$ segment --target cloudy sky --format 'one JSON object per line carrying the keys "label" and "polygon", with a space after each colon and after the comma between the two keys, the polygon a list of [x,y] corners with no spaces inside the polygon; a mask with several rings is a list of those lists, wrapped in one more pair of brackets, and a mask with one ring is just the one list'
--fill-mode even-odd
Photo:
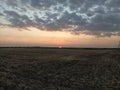
{"label": "cloudy sky", "polygon": [[117,47],[118,42],[120,39],[120,0],[0,0],[0,46],[17,46],[15,45],[22,46],[59,46],[78,47]]}

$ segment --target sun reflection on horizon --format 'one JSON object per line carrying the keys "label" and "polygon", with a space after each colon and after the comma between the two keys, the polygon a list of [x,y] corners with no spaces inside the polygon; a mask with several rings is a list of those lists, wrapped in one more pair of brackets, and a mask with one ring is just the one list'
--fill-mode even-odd
{"label": "sun reflection on horizon", "polygon": [[60,46],[57,47],[60,48],[60,49],[64,47],[60,45]]}

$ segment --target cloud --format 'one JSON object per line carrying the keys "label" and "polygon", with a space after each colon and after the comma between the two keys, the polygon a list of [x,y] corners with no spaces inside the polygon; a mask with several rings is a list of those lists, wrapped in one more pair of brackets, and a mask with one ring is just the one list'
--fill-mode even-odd
{"label": "cloud", "polygon": [[9,24],[1,23],[0,24],[1,25],[7,25],[13,27],[17,27],[24,28],[30,26],[32,26],[42,30],[57,30],[63,30],[63,29],[72,33],[77,34],[83,33],[86,34],[100,36],[105,36],[120,35],[120,0],[4,0],[0,1],[0,18],[5,19],[5,21],[11,22]]}

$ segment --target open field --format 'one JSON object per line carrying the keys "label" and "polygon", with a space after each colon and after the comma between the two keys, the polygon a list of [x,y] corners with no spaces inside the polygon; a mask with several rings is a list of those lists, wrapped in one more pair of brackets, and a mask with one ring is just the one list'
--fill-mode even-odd
{"label": "open field", "polygon": [[0,48],[0,90],[120,90],[120,50],[114,49],[108,49],[104,50],[96,49],[67,49],[47,48]]}

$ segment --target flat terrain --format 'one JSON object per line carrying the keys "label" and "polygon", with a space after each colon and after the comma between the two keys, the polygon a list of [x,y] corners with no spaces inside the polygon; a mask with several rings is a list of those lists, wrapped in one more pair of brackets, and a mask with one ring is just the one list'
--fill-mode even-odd
{"label": "flat terrain", "polygon": [[96,49],[67,49],[47,48],[0,48],[0,90],[120,90],[120,50],[114,49],[108,49],[104,50]]}

